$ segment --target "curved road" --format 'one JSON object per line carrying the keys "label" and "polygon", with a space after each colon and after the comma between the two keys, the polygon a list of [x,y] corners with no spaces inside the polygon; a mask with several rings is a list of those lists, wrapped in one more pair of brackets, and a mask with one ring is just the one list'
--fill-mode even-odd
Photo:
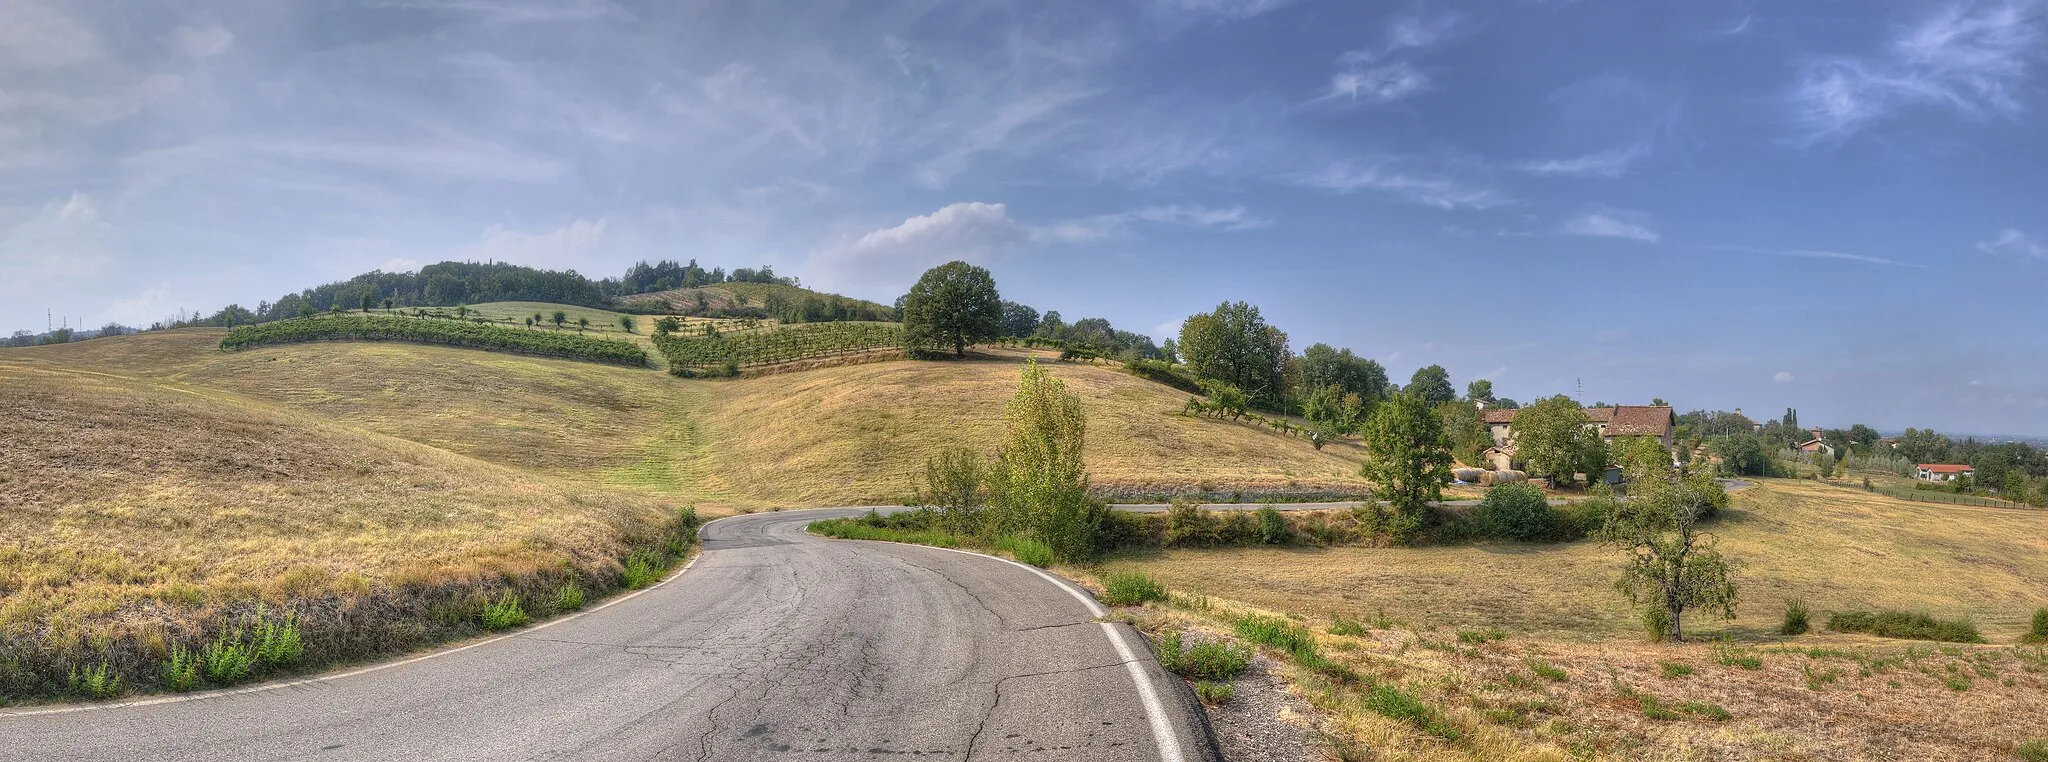
{"label": "curved road", "polygon": [[929,759],[1214,760],[1205,720],[1182,683],[1159,669],[1140,637],[1126,626],[1095,622],[1102,608],[1078,591],[1035,570],[997,559],[928,547],[820,539],[802,531],[809,520],[859,512],[839,509],[736,516],[706,525],[704,554],[680,577],[590,612],[462,648],[324,678],[188,697],[58,709],[0,710],[0,758],[47,760],[559,760]]}

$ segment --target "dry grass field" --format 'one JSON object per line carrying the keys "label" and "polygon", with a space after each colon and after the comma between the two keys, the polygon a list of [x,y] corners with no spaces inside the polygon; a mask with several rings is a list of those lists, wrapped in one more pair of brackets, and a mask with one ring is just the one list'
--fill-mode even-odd
{"label": "dry grass field", "polygon": [[[1690,625],[1695,631],[1746,638],[1761,636],[1777,627],[1786,598],[1802,598],[1815,612],[1901,608],[1974,618],[1992,640],[2008,642],[2025,630],[2034,607],[2048,605],[2048,511],[1965,507],[1913,502],[1793,480],[1767,480],[1740,493],[1715,527],[1723,554],[1737,563],[1734,579],[1742,590],[1738,618],[1730,622],[1705,617]],[[1637,621],[1612,586],[1618,571],[1619,552],[1589,541],[1554,545],[1501,542],[1447,547],[1393,548],[1356,547],[1164,551],[1112,561],[1110,570],[1143,569],[1178,589],[1238,600],[1264,608],[1326,616],[1371,617],[1379,613],[1428,626],[1501,627],[1516,633],[1579,639],[1635,635]]]}

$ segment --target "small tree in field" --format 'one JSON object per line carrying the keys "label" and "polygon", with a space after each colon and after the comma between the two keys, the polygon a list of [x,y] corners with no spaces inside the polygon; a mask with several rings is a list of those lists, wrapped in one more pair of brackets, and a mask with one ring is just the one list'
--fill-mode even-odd
{"label": "small tree in field", "polygon": [[970,534],[980,532],[981,513],[988,501],[989,495],[986,485],[987,469],[980,454],[969,448],[959,447],[946,449],[928,458],[925,470],[916,483],[915,505],[938,509],[948,530],[957,533]]}
{"label": "small tree in field", "polygon": [[1578,403],[1565,396],[1560,395],[1541,400],[1520,411],[1511,426],[1518,458],[1526,460],[1531,473],[1548,477],[1555,483],[1571,483],[1575,474],[1582,471],[1595,481],[1604,470],[1607,459],[1606,447],[1597,431],[1590,426],[1588,417]]}
{"label": "small tree in field", "polygon": [[677,332],[682,328],[682,323],[676,318],[672,316],[665,316],[657,320],[656,319],[654,332],[656,336],[666,336]]}
{"label": "small tree in field", "polygon": [[993,278],[986,269],[959,260],[927,270],[904,298],[903,317],[906,345],[918,348],[951,349],[956,357],[964,356],[966,345],[998,339],[1002,332],[1003,309]]}
{"label": "small tree in field", "polygon": [[1107,507],[1088,496],[1088,479],[1081,456],[1085,437],[1085,421],[1079,396],[1067,391],[1065,385],[1033,361],[1025,365],[1018,390],[1007,407],[1008,429],[988,478],[991,512],[987,527],[988,534],[1024,533],[1047,544],[1061,560],[1086,559],[1094,553],[1095,534],[1107,512]]}
{"label": "small tree in field", "polygon": [[1362,415],[1363,402],[1359,394],[1345,392],[1342,387],[1331,383],[1314,389],[1301,403],[1304,415],[1313,425],[1309,440],[1314,448],[1320,449],[1329,442],[1338,440],[1358,429]]}
{"label": "small tree in field", "polygon": [[1718,539],[1701,528],[1700,523],[1727,503],[1728,496],[1718,481],[1703,472],[1679,479],[1666,461],[1643,459],[1629,468],[1629,498],[1619,501],[1600,497],[1608,519],[1600,534],[1605,541],[1629,554],[1618,588],[1632,603],[1649,606],[1647,621],[1656,621],[1671,641],[1683,640],[1683,617],[1688,611],[1709,610],[1734,618],[1738,592],[1728,578],[1731,565],[1717,552]]}
{"label": "small tree in field", "polygon": [[466,319],[467,315],[471,312],[470,308],[465,304],[459,304],[456,308],[456,313],[459,319]]}
{"label": "small tree in field", "polygon": [[389,312],[393,308],[394,300],[390,298],[385,298],[380,302],[384,311]]}
{"label": "small tree in field", "polygon": [[635,332],[636,324],[634,317],[627,315],[621,315],[618,321],[623,330],[630,334]]}
{"label": "small tree in field", "polygon": [[376,299],[372,294],[365,292],[360,296],[359,303],[360,310],[366,314],[376,305]]}
{"label": "small tree in field", "polygon": [[580,317],[576,320],[579,327],[579,333],[586,331],[588,329],[590,322],[587,317]]}
{"label": "small tree in field", "polygon": [[1391,529],[1395,539],[1405,541],[1420,527],[1430,502],[1441,500],[1441,486],[1451,479],[1452,454],[1439,416],[1428,401],[1418,396],[1403,392],[1378,406],[1364,425],[1362,439],[1368,453],[1360,473],[1375,485],[1375,494],[1389,502],[1397,514]]}
{"label": "small tree in field", "polygon": [[557,328],[562,328],[567,321],[567,312],[560,310],[554,311],[550,319]]}

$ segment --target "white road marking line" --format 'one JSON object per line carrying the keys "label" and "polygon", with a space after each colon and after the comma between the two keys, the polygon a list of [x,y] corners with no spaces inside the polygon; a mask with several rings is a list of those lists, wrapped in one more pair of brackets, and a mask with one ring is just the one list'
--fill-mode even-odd
{"label": "white road marking line", "polygon": [[[247,687],[162,697],[110,704],[82,704],[41,709],[13,710],[0,709],[0,718],[52,715],[86,711],[115,710],[259,693],[349,678],[457,653],[535,632],[600,611],[657,589],[684,574],[704,556],[700,541],[700,551],[674,573],[654,584],[610,599],[597,606],[530,627],[449,649],[436,651],[396,661],[378,664],[341,673]],[[709,524],[727,517],[704,523]]]}
{"label": "white road marking line", "polygon": [[[1121,631],[1114,623],[1100,622],[1103,631],[1125,665],[1143,704],[1162,762],[1184,762],[1185,758],[1178,739],[1173,731],[1164,706],[1136,653],[1121,635]],[[1068,593],[1084,604],[1094,617],[1102,617],[1109,611],[1092,597],[1071,584],[1036,567],[996,556],[957,549],[918,545],[935,549],[992,559],[1027,570]]]}

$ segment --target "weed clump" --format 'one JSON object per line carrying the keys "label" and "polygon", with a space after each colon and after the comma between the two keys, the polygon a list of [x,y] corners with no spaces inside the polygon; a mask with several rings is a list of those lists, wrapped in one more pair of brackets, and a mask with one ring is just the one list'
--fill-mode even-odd
{"label": "weed clump", "polygon": [[1169,671],[1187,678],[1206,681],[1228,681],[1233,679],[1249,665],[1252,654],[1250,647],[1213,640],[1199,642],[1184,648],[1182,633],[1174,632],[1164,635],[1157,643],[1158,657],[1162,666]]}
{"label": "weed clump", "polygon": [[73,693],[92,699],[105,699],[119,694],[122,689],[122,681],[118,674],[110,674],[108,664],[102,660],[96,667],[80,668],[74,665],[71,670],[68,681],[70,689]]}
{"label": "weed clump", "polygon": [[1368,709],[1389,718],[1408,722],[1428,733],[1447,740],[1457,740],[1461,735],[1457,728],[1450,725],[1433,709],[1412,695],[1388,683],[1378,683],[1363,699],[1363,703]]}
{"label": "weed clump", "polygon": [[1137,605],[1151,601],[1165,602],[1169,597],[1165,587],[1149,576],[1139,572],[1124,572],[1107,575],[1103,580],[1104,592],[1103,601],[1118,606]]}
{"label": "weed clump", "polygon": [[586,597],[584,592],[575,582],[568,582],[557,590],[555,598],[555,608],[559,611],[573,611],[581,609],[585,603]]}
{"label": "weed clump", "polygon": [[2048,762],[2048,739],[2036,739],[2021,744],[2013,749],[2014,755],[2024,762]]}
{"label": "weed clump", "polygon": [[621,585],[629,589],[639,589],[647,586],[657,580],[660,575],[648,554],[636,552],[629,557],[622,572]]}
{"label": "weed clump", "polygon": [[1691,666],[1683,664],[1671,662],[1659,662],[1661,674],[1666,678],[1676,678],[1686,676],[1692,674],[1694,670]]}
{"label": "weed clump", "polygon": [[199,687],[201,679],[201,660],[188,648],[181,644],[176,644],[171,647],[168,660],[162,665],[160,672],[164,685],[175,692],[187,692]]}
{"label": "weed clump", "polygon": [[495,631],[507,629],[525,624],[528,620],[528,615],[524,610],[519,599],[513,592],[507,590],[495,601],[486,603],[479,613],[480,622],[486,629]]}
{"label": "weed clump", "polygon": [[1019,562],[1042,568],[1050,566],[1055,561],[1055,554],[1050,546],[1040,541],[1015,535],[1005,535],[995,539],[992,544],[995,549],[1009,554]]}
{"label": "weed clump", "polygon": [[2035,611],[2032,618],[2030,631],[2022,637],[2021,642],[2031,644],[2048,643],[2048,607],[2040,607]]}
{"label": "weed clump", "polygon": [[1207,681],[1197,681],[1194,685],[1194,689],[1199,700],[1206,705],[1214,706],[1226,703],[1234,697],[1235,690],[1233,684]]}
{"label": "weed clump", "polygon": [[1780,634],[1787,635],[1798,635],[1807,633],[1810,629],[1808,609],[1800,599],[1789,599],[1786,603],[1786,608],[1780,630]]}
{"label": "weed clump", "polygon": [[1341,616],[1334,617],[1328,629],[1329,634],[1344,636],[1363,636],[1368,632],[1364,624],[1356,620],[1349,619]]}
{"label": "weed clump", "polygon": [[1527,663],[1532,672],[1548,680],[1555,682],[1562,682],[1568,680],[1568,673],[1561,668],[1555,666],[1544,660],[1531,658]]}
{"label": "weed clump", "polygon": [[1938,619],[1924,612],[1910,612],[1895,610],[1887,610],[1875,613],[1858,611],[1833,613],[1828,620],[1828,629],[1839,632],[1865,633],[1882,637],[1962,643],[1982,643],[1987,642],[1970,619]]}
{"label": "weed clump", "polygon": [[203,645],[200,654],[202,670],[207,680],[219,685],[231,685],[248,677],[256,666],[255,644],[244,642],[240,633],[221,632],[213,641]]}

